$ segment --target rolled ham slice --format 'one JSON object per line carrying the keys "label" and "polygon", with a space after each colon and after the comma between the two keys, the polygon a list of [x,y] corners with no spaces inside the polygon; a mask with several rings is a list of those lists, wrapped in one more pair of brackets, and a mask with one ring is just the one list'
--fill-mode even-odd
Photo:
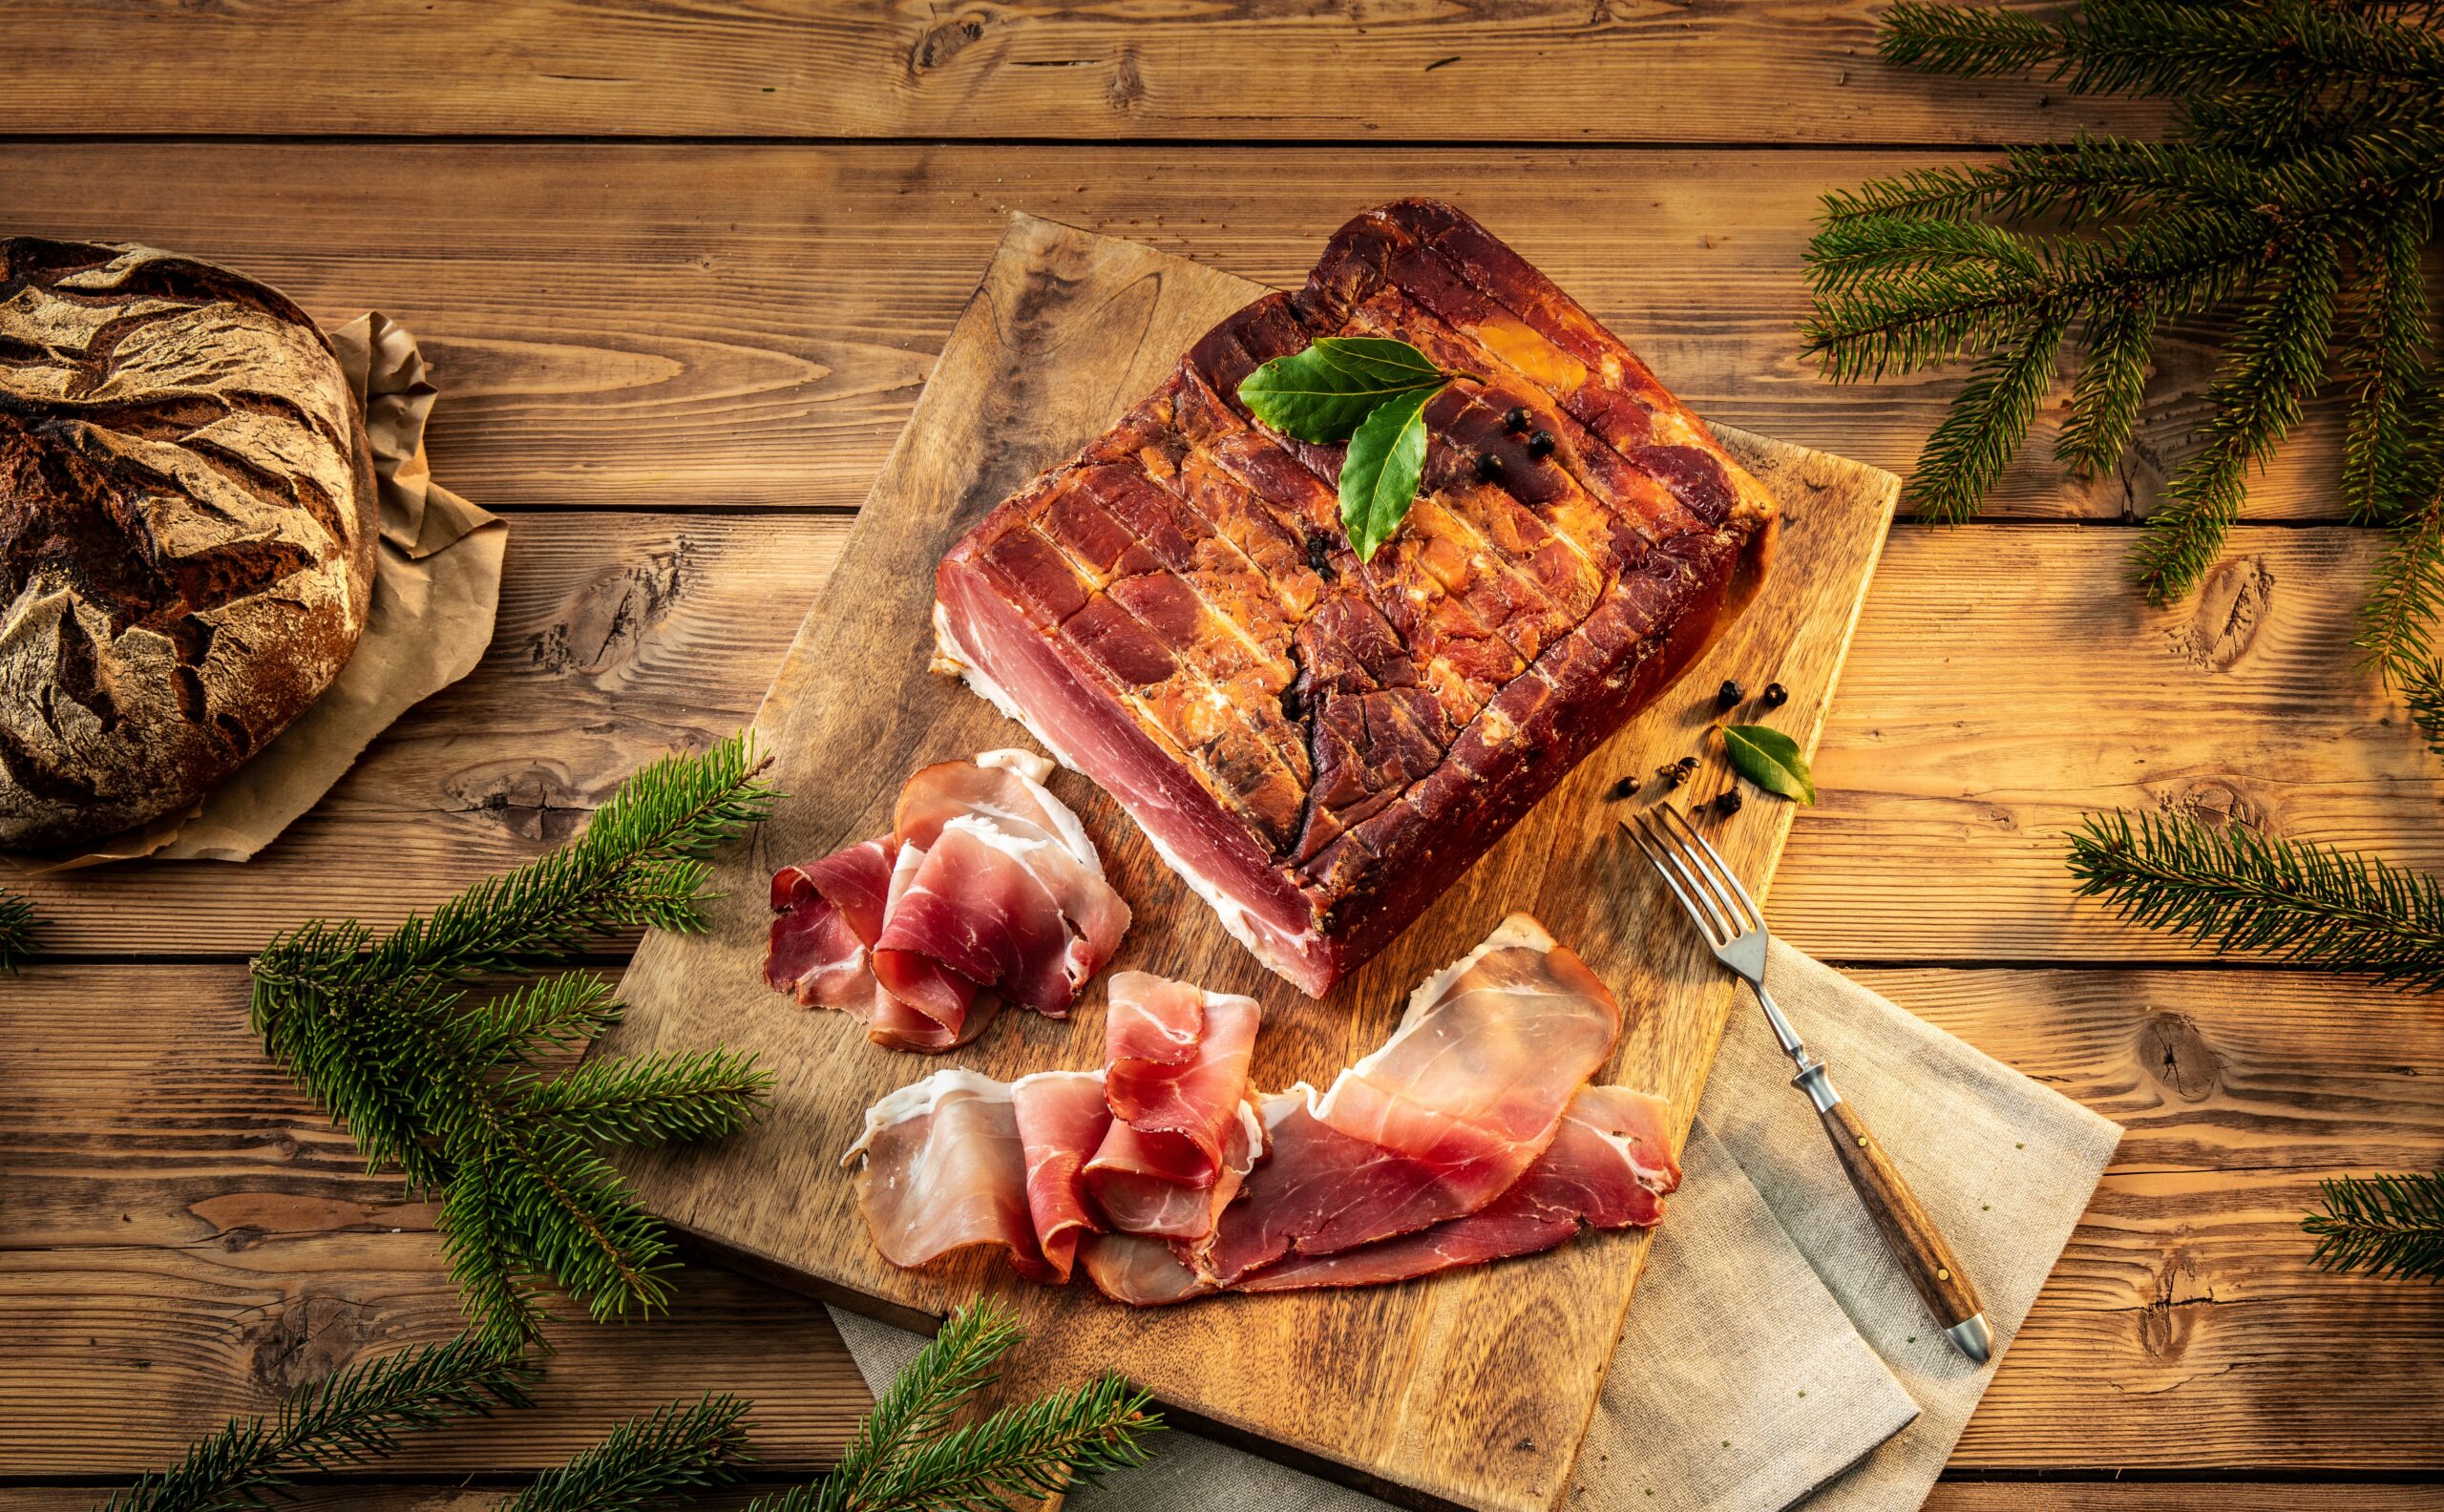
{"label": "rolled ham slice", "polygon": [[891,834],[852,846],[809,866],[785,868],[773,877],[774,922],[766,966],[767,983],[803,1003],[857,1013],[876,1042],[935,1054],[973,1040],[1005,998],[1051,1017],[1065,1016],[1083,987],[1115,953],[1130,919],[1076,816],[1043,786],[1052,763],[1028,752],[1007,749],[923,767],[903,786]]}
{"label": "rolled ham slice", "polygon": [[1248,1073],[1262,1010],[1253,998],[1212,993],[1144,972],[1115,974],[1108,986],[1106,1094],[1114,1122],[1084,1176],[1113,1229],[1193,1241],[1207,1237],[1263,1147],[1261,1126],[1247,1101]]}
{"label": "rolled ham slice", "polygon": [[1067,1281],[1081,1237],[1098,1228],[1081,1176],[1090,1155],[1099,1145],[1112,1119],[1105,1101],[1104,1073],[1055,1071],[1022,1077],[1009,1087],[1025,1163],[1026,1202],[1044,1266],[1057,1281]]}

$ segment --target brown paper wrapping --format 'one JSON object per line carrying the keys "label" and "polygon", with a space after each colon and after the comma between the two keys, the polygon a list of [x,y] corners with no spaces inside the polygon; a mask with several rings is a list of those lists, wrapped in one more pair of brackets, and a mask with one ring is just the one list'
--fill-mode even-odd
{"label": "brown paper wrapping", "polygon": [[129,859],[246,861],[330,790],[372,740],[411,706],[473,671],[493,637],[507,536],[506,523],[432,480],[422,437],[436,392],[413,337],[377,311],[359,318],[329,333],[341,363],[363,401],[379,489],[380,536],[370,610],[356,650],[325,693],[271,743],[186,811],[110,838],[78,856],[11,858],[23,872],[43,873]]}

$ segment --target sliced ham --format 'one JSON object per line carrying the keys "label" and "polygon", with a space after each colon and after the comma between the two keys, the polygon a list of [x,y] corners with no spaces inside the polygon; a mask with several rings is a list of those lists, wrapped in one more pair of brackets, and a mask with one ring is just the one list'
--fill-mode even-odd
{"label": "sliced ham", "polygon": [[973,1246],[1001,1245],[1018,1273],[1035,1280],[1065,1279],[1065,1266],[1058,1274],[1045,1259],[1028,1205],[1028,1170],[1010,1086],[972,1072],[951,1067],[896,1091],[868,1110],[862,1134],[843,1162],[862,1160],[853,1179],[860,1209],[878,1251],[894,1265],[911,1269]]}
{"label": "sliced ham", "polygon": [[1381,1284],[1546,1250],[1573,1238],[1583,1228],[1610,1229],[1654,1226],[1664,1215],[1661,1194],[1676,1186],[1679,1173],[1669,1158],[1662,1100],[1623,1086],[1588,1086],[1576,1093],[1548,1146],[1511,1186],[1479,1210],[1415,1232],[1327,1255],[1294,1254],[1235,1283],[1239,1291],[1265,1292]]}
{"label": "sliced ham", "polygon": [[766,967],[767,983],[807,1004],[853,1011],[867,1021],[871,1039],[895,1047],[935,1053],[973,1040],[1005,998],[1056,1018],[1066,1014],[1084,985],[1114,954],[1130,918],[1076,816],[1043,786],[1052,764],[1026,751],[999,750],[922,768],[901,789],[893,833],[848,848],[809,866],[785,868],[773,877],[774,922]]}
{"label": "sliced ham", "polygon": [[[1582,1087],[1570,1102],[1552,1141],[1510,1187],[1478,1211],[1400,1236],[1325,1255],[1295,1253],[1274,1264],[1232,1276],[1227,1290],[1258,1292],[1385,1284],[1550,1250],[1587,1229],[1655,1226],[1665,1214],[1662,1195],[1677,1187],[1680,1173],[1670,1154],[1668,1102],[1632,1088],[1608,1085]],[[1131,1234],[1097,1236],[1080,1258],[1089,1278],[1104,1294],[1132,1306],[1162,1306],[1211,1294],[1226,1288],[1210,1268],[1201,1273],[1180,1248]],[[1280,1113],[1304,1120],[1305,1088],[1273,1101]],[[1324,1129],[1321,1137],[1348,1155],[1356,1143]],[[1276,1141],[1275,1160],[1283,1158],[1283,1141]],[[1334,1179],[1317,1170],[1319,1186]]]}
{"label": "sliced ham", "polygon": [[1116,1229],[1193,1241],[1205,1238],[1261,1150],[1261,1128],[1247,1102],[1248,1072],[1262,1011],[1253,998],[1216,994],[1144,973],[1116,974],[1109,984],[1106,1027],[1106,1096],[1114,1121],[1085,1179]]}
{"label": "sliced ham", "polygon": [[1103,1072],[1055,1071],[1022,1077],[1009,1086],[1025,1162],[1025,1194],[1038,1246],[1054,1279],[1066,1282],[1081,1237],[1100,1228],[1088,1204],[1081,1174],[1112,1120],[1106,1102]]}
{"label": "sliced ham", "polygon": [[1226,1211],[1211,1257],[1214,1276],[1227,1284],[1292,1254],[1327,1255],[1476,1212],[1508,1188],[1552,1140],[1570,1098],[1602,1065],[1620,1031],[1619,1005],[1598,978],[1527,914],[1512,914],[1472,952],[1421,984],[1392,1039],[1340,1076],[1321,1098],[1299,1088],[1266,1103],[1271,1154],[1248,1181],[1242,1199]]}
{"label": "sliced ham", "polygon": [[784,867],[772,877],[770,904],[774,913],[766,965],[767,985],[794,997],[802,1005],[846,1010],[864,1018],[871,1013],[874,985],[868,951],[880,933],[883,905],[893,869],[895,840],[884,835],[845,849],[808,867]]}
{"label": "sliced ham", "polygon": [[[1256,1003],[1135,972],[1112,979],[1105,1070],[1039,1073],[1006,1085],[968,1071],[942,1071],[878,1102],[850,1158],[863,1157],[858,1198],[879,1250],[896,1265],[916,1265],[968,1245],[1001,1244],[1022,1275],[1061,1283],[1081,1268],[1103,1293],[1134,1306],[1161,1306],[1224,1291],[1267,1292],[1382,1284],[1549,1250],[1588,1229],[1654,1225],[1677,1181],[1667,1103],[1627,1087],[1588,1085],[1620,1033],[1618,1003],[1580,961],[1526,915],[1511,915],[1478,948],[1421,984],[1392,1038],[1318,1094],[1306,1083],[1254,1101],[1246,1088],[1259,1014]],[[932,837],[936,850],[954,841],[964,816],[944,820]]]}

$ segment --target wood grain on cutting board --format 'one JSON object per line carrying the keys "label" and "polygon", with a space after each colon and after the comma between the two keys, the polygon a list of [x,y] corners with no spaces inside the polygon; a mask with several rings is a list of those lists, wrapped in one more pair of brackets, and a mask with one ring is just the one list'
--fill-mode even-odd
{"label": "wood grain on cutting board", "polygon": [[[648,936],[622,987],[629,1016],[601,1048],[611,1054],[722,1043],[752,1052],[779,1076],[771,1111],[747,1134],[712,1147],[638,1153],[623,1163],[652,1208],[727,1255],[870,1312],[916,1322],[988,1293],[1011,1300],[1031,1329],[1013,1390],[1120,1370],[1178,1413],[1272,1452],[1407,1501],[1485,1508],[1550,1508],[1563,1494],[1646,1250],[1644,1234],[1589,1236],[1546,1255],[1399,1287],[1216,1300],[1141,1313],[1106,1302],[1084,1285],[1053,1290],[1016,1282],[990,1253],[902,1272],[873,1252],[839,1158],[874,1100],[944,1062],[874,1047],[849,1016],[797,1009],[761,982],[769,872],[885,830],[901,782],[922,764],[1031,740],[961,686],[926,671],[934,563],[1001,496],[1101,430],[1163,378],[1194,337],[1261,291],[1258,285],[1129,242],[1016,217],[857,521],[837,571],[800,631],[756,723],[784,800],[772,821],[722,853],[707,934]],[[1136,919],[1114,963],[1257,997],[1268,1014],[1254,1066],[1259,1086],[1324,1081],[1386,1037],[1409,988],[1515,909],[1531,911],[1614,987],[1631,1024],[1607,1076],[1669,1095],[1685,1128],[1719,1035],[1731,989],[1613,829],[1612,781],[1692,753],[1704,765],[1676,797],[1700,802],[1731,780],[1706,734],[1719,680],[1784,683],[1792,699],[1765,719],[1813,746],[1898,491],[1890,475],[1823,453],[1726,430],[1722,438],[1779,497],[1784,515],[1768,587],[1680,683],[1571,775],[1382,955],[1317,1002],[1262,970],[1151,853],[1131,821],[1077,773],[1059,773],[1053,789],[1079,811]],[[1102,1062],[1103,996],[1098,982],[1066,1023],[1012,1011],[950,1060],[999,1076]],[[1739,814],[1711,823],[1722,850],[1756,885],[1769,877],[1791,809],[1754,792]]]}

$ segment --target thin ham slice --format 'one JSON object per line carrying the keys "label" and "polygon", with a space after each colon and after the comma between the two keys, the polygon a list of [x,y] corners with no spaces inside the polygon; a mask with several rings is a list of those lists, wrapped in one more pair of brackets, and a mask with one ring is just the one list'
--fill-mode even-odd
{"label": "thin ham slice", "polygon": [[773,875],[770,900],[774,914],[766,965],[766,980],[774,990],[792,995],[801,1005],[840,1009],[869,1018],[875,983],[868,952],[879,934],[896,845],[889,835],[853,845],[808,867],[787,866]]}
{"label": "thin ham slice", "polygon": [[1098,1147],[1111,1121],[1101,1072],[1054,1071],[1021,1078],[1009,1087],[1025,1161],[1025,1196],[1039,1248],[1056,1281],[1067,1281],[1081,1237],[1099,1228],[1081,1176],[1090,1154]]}
{"label": "thin ham slice", "polygon": [[964,1069],[950,1068],[892,1093],[868,1110],[862,1135],[844,1156],[844,1164],[863,1158],[853,1179],[859,1206],[876,1249],[893,1265],[911,1269],[975,1246],[1001,1245],[1018,1273],[1035,1280],[1065,1279],[1045,1259],[1027,1201],[1028,1168],[1010,1086]]}
{"label": "thin ham slice", "polygon": [[1130,1232],[1196,1241],[1211,1233],[1216,1213],[1230,1201],[1262,1148],[1261,1128],[1247,1102],[1248,1072],[1262,1011],[1253,998],[1217,994],[1145,973],[1127,972],[1110,979],[1106,1024],[1107,1097],[1114,1123],[1085,1172],[1086,1183],[1114,1228]]}
{"label": "thin ham slice", "polygon": [[1302,1087],[1269,1101],[1265,1112],[1272,1150],[1223,1219],[1210,1256],[1214,1278],[1228,1285],[1294,1252],[1320,1256],[1404,1234],[1477,1211],[1509,1188],[1554,1137],[1570,1097],[1603,1064],[1620,1030],[1616,999],[1578,959],[1526,914],[1512,914],[1472,952],[1422,983],[1393,1037],[1317,1097]]}
{"label": "thin ham slice", "polygon": [[1022,750],[998,750],[920,769],[900,791],[893,833],[853,846],[808,866],[785,868],[773,877],[774,922],[766,966],[767,982],[807,1005],[849,1010],[867,1021],[870,1038],[894,1047],[938,1054],[975,1038],[1006,998],[1052,1017],[1065,1016],[1084,985],[1114,954],[1130,918],[1075,815],[1043,787],[1051,762]]}
{"label": "thin ham slice", "polygon": [[[1588,1086],[1576,1093],[1547,1148],[1510,1187],[1479,1210],[1415,1232],[1327,1255],[1296,1254],[1237,1281],[1236,1291],[1266,1292],[1382,1284],[1549,1250],[1576,1236],[1581,1229],[1653,1227],[1664,1216],[1662,1194],[1678,1186],[1678,1170],[1670,1158],[1663,1100],[1622,1086]],[[1130,1284],[1151,1292],[1160,1284],[1141,1278]]]}
{"label": "thin ham slice", "polygon": [[[1664,1217],[1663,1195],[1678,1186],[1679,1172],[1669,1152],[1668,1103],[1633,1088],[1606,1085],[1582,1087],[1570,1102],[1553,1139],[1512,1186],[1478,1211],[1400,1236],[1325,1255],[1293,1254],[1277,1263],[1233,1279],[1227,1290],[1258,1292],[1384,1284],[1544,1251],[1574,1238],[1582,1229],[1653,1227]],[[1169,1305],[1226,1290],[1213,1275],[1198,1271],[1177,1247],[1129,1234],[1096,1237],[1080,1257],[1092,1284],[1112,1299],[1139,1307]]]}

